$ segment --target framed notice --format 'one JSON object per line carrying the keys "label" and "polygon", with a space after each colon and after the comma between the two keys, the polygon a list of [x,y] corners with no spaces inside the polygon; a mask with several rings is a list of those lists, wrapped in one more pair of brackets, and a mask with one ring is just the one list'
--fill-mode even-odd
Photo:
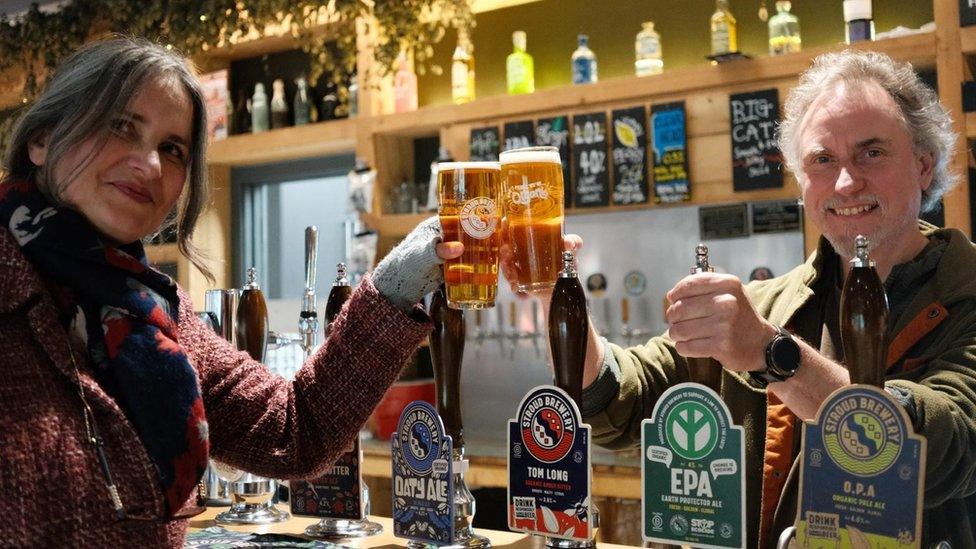
{"label": "framed notice", "polygon": [[615,205],[640,204],[648,201],[646,152],[647,140],[646,109],[642,106],[625,109],[614,110],[611,115],[613,131],[611,154],[613,169],[613,185],[612,200]]}
{"label": "framed notice", "polygon": [[502,150],[508,150],[525,147],[532,146],[534,139],[534,125],[532,120],[513,122],[504,124],[504,142]]}
{"label": "framed notice", "polygon": [[470,135],[469,157],[471,161],[497,161],[499,152],[500,143],[499,128],[492,125],[492,127],[472,128]]}
{"label": "framed notice", "polygon": [[778,89],[770,89],[761,91],[730,95],[729,105],[734,191],[741,191],[769,188],[781,188],[783,184],[782,164],[783,159],[776,142],[776,126],[779,116]]}
{"label": "framed notice", "polygon": [[728,205],[705,207],[699,208],[700,240],[706,240],[745,237],[749,235],[747,206],[745,203]]}
{"label": "framed notice", "polygon": [[802,215],[799,203],[796,199],[771,201],[757,202],[751,203],[751,225],[753,234],[759,234],[800,231],[802,227],[801,222]]}
{"label": "framed notice", "polygon": [[572,150],[573,160],[573,206],[580,208],[609,206],[609,186],[607,120],[606,113],[598,112],[573,116],[573,146]]}
{"label": "framed notice", "polygon": [[539,146],[552,146],[558,148],[562,166],[564,186],[564,206],[569,207],[572,203],[570,159],[569,122],[567,116],[557,116],[550,118],[539,119],[536,123],[535,131],[536,135],[535,143]]}
{"label": "framed notice", "polygon": [[225,139],[228,135],[228,124],[227,113],[229,97],[228,80],[228,72],[225,68],[217,71],[197,76],[204,97],[207,114],[208,137],[213,141]]}
{"label": "framed notice", "polygon": [[682,202],[690,200],[689,166],[687,146],[685,102],[677,102],[668,104],[656,105],[651,106],[651,121],[653,161],[654,195],[656,203],[669,203]]}

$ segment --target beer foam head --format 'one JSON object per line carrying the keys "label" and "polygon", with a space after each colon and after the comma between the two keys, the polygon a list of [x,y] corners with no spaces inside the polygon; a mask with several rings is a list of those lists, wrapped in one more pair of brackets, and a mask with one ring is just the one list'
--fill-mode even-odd
{"label": "beer foam head", "polygon": [[500,162],[482,161],[469,161],[467,162],[441,162],[436,165],[438,171],[450,171],[460,169],[475,169],[496,170],[500,170]]}
{"label": "beer foam head", "polygon": [[516,150],[501,152],[499,161],[503,164],[544,163],[548,163],[561,164],[558,150],[534,149],[536,150]]}

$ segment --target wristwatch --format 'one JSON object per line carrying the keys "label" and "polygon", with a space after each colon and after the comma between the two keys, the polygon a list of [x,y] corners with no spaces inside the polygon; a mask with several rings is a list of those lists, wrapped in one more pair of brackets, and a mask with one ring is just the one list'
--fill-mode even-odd
{"label": "wristwatch", "polygon": [[765,369],[749,372],[750,376],[754,382],[764,388],[770,383],[786,381],[795,375],[800,363],[801,355],[799,346],[791,334],[781,327],[777,326],[777,334],[767,345],[765,351]]}

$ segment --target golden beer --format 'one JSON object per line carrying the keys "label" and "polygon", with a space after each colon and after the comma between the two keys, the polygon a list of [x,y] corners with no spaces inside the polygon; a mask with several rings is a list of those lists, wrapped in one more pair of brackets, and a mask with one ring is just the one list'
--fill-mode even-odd
{"label": "golden beer", "polygon": [[499,250],[501,239],[500,169],[498,162],[447,162],[438,164],[439,215],[444,242],[459,241],[464,245],[464,252],[459,258],[446,261],[444,267],[445,282],[448,306],[457,309],[478,309],[494,307],[497,290]]}
{"label": "golden beer", "polygon": [[564,204],[564,196],[562,168],[557,147],[529,147],[502,152],[500,157],[503,191],[504,212],[507,223],[506,239],[513,253],[513,261],[516,272],[516,280],[512,281],[520,291],[530,291],[554,287],[562,267]]}

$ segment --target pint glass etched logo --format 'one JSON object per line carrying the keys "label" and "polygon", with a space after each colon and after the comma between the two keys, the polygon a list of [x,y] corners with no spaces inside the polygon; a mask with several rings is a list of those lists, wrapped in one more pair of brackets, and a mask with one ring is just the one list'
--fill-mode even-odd
{"label": "pint glass etched logo", "polygon": [[465,233],[472,238],[479,240],[487,239],[493,235],[498,225],[498,215],[497,204],[489,197],[476,197],[464,203],[460,211],[460,224]]}

